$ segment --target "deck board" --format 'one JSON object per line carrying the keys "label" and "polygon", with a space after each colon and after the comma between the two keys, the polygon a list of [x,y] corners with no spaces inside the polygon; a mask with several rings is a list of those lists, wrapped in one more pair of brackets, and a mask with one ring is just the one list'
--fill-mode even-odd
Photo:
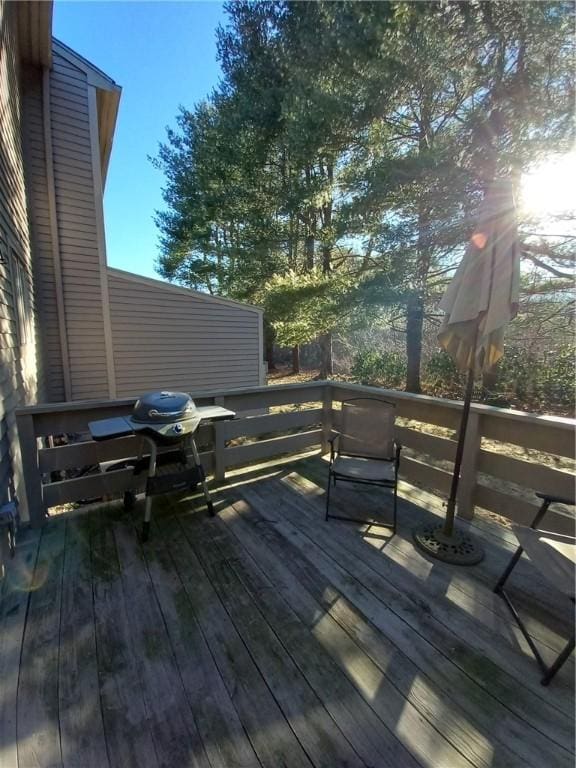
{"label": "deck board", "polygon": [[169,636],[166,630],[137,536],[130,520],[121,512],[117,515],[110,515],[105,518],[105,524],[112,526],[117,548],[128,619],[130,645],[135,659],[138,675],[143,687],[148,715],[147,726],[151,732],[160,765],[171,766],[181,765],[193,768],[209,768],[206,754],[196,726],[175,660]]}
{"label": "deck board", "polygon": [[[433,740],[443,763],[453,766],[470,766],[471,762],[432,731],[430,724],[385,676],[340,627],[321,603],[316,601],[304,587],[310,566],[285,546],[271,548],[274,532],[262,517],[248,510],[246,505],[241,502],[221,511],[221,520],[231,526],[239,542],[226,541],[234,566],[256,596],[290,652],[301,666],[313,686],[322,693],[327,708],[346,705],[350,722],[349,737],[357,744],[356,749],[365,753],[365,759],[376,765],[414,765]],[[393,735],[400,715],[404,722],[406,731],[412,734],[411,739]],[[287,607],[291,608],[307,630],[286,622]],[[334,602],[334,593],[329,584],[320,587],[331,607]],[[276,590],[266,585],[267,578]],[[248,551],[253,558],[252,564],[247,557]],[[239,543],[246,547],[243,555]],[[278,625],[279,613],[283,623]],[[242,525],[249,518],[248,526]]]}
{"label": "deck board", "polygon": [[[329,768],[340,761],[342,765],[357,768],[366,765],[351,746],[336,723],[327,712],[313,688],[309,685],[278,635],[263,616],[256,602],[239,579],[226,556],[222,555],[213,532],[214,526],[203,523],[188,525],[186,520],[184,529],[221,601],[265,680],[284,717],[312,763],[320,768]],[[280,631],[285,635],[289,628],[284,624]],[[265,600],[266,596],[260,593],[260,597]]]}
{"label": "deck board", "polygon": [[[62,602],[59,643],[61,655],[65,655],[66,664],[59,664],[59,677],[58,681],[60,737],[63,763],[74,768],[96,768],[107,763],[107,753],[98,682],[98,666],[93,606],[90,543],[90,523],[88,516],[67,520],[62,585]],[[87,730],[86,723],[92,726]]]}
{"label": "deck board", "polygon": [[[361,589],[376,596],[415,631],[441,651],[450,648],[452,661],[490,691],[498,689],[498,696],[510,707],[519,711],[524,718],[533,716],[534,725],[540,725],[544,716],[548,716],[551,729],[556,725],[561,729],[571,722],[574,703],[574,693],[568,680],[558,679],[554,689],[540,686],[538,675],[533,675],[533,659],[500,638],[480,621],[467,617],[446,599],[429,599],[405,569],[398,568],[386,557],[376,553],[357,536],[351,536],[342,523],[333,523],[329,537],[325,535],[319,540],[322,548],[329,551],[338,564],[346,563],[345,570],[356,578]],[[282,498],[282,503],[299,516],[297,536],[306,531],[314,540],[325,528],[318,513],[311,519],[307,505]],[[571,726],[558,740],[563,745],[572,744],[573,730]],[[262,486],[256,486],[250,493],[262,493]]]}
{"label": "deck board", "polygon": [[130,639],[130,631],[121,577],[121,572],[112,527],[106,523],[103,513],[90,513],[91,533],[91,551],[96,639],[98,660],[100,699],[110,765],[114,768],[134,767],[153,768],[159,765],[154,744],[148,724],[148,715],[142,683],[139,677]]}
{"label": "deck board", "polygon": [[[146,562],[186,692],[212,768],[257,768],[261,765],[247,737],[233,703],[213,658],[194,611],[194,607],[176,570],[169,547],[164,541],[156,524],[152,538],[143,548]],[[140,524],[137,510],[135,524]]]}
{"label": "deck board", "polygon": [[[511,531],[488,521],[475,521],[471,528],[473,534],[479,529],[488,555],[482,564],[471,571],[457,566],[444,565],[440,568],[436,567],[414,547],[410,530],[421,522],[421,508],[400,498],[399,504],[401,525],[397,535],[391,538],[384,529],[357,527],[364,531],[363,539],[392,558],[402,562],[402,566],[422,580],[422,588],[429,592],[432,600],[449,595],[450,600],[513,643],[530,655],[528,646],[502,600],[494,594],[492,589],[514,550],[514,546],[510,542]],[[535,583],[531,564],[524,558],[509,583],[509,591],[523,612],[523,616],[532,637],[542,648],[542,656],[550,663],[566,644],[566,620],[573,612],[569,599],[561,596],[540,579]],[[295,490],[310,500],[318,496],[319,507],[323,508],[324,498],[323,484],[326,476],[325,462],[315,459],[307,462],[298,475],[285,475],[285,481]],[[341,485],[333,498],[334,509],[343,515],[360,497],[363,510],[368,516],[378,511],[378,496],[363,488]],[[444,512],[437,498],[411,487],[410,497],[416,496],[425,507],[427,515],[435,512],[442,517]],[[574,678],[574,658],[571,657],[559,675],[571,686]]]}
{"label": "deck board", "polygon": [[311,764],[281,712],[264,679],[226,611],[188,540],[184,537],[178,520],[173,516],[159,519],[159,529],[170,550],[175,566],[184,586],[186,594],[192,605],[221,676],[257,756],[264,768],[283,766],[291,768],[303,768]]}
{"label": "deck board", "polygon": [[[464,643],[431,615],[428,605],[417,597],[415,603],[405,596],[402,582],[396,586],[376,572],[367,564],[372,554],[359,538],[353,538],[336,522],[327,535],[323,524],[302,519],[303,505],[295,503],[292,499],[279,496],[276,483],[270,495],[265,492],[263,484],[242,492],[249,503],[254,500],[261,510],[271,509],[270,498],[276,498],[277,519],[274,525],[323,575],[332,586],[342,594],[396,646],[410,656],[422,672],[441,684],[438,698],[444,710],[448,698],[458,701],[464,712],[469,710],[469,700],[476,701],[472,714],[479,718],[486,714],[492,724],[484,729],[484,736],[491,735],[493,748],[499,719],[508,713],[497,704],[502,703],[524,720],[529,719],[539,726],[544,722],[563,747],[569,745],[573,736],[571,718],[542,700],[535,699],[531,690],[523,693],[519,682],[473,647],[472,638],[468,638],[469,644]],[[529,755],[540,755],[532,765],[542,765],[542,740],[539,731],[524,729],[522,740],[530,740]],[[553,754],[560,764],[568,765],[569,751],[559,747],[552,740],[543,747],[545,756]],[[479,705],[477,688],[469,682],[471,678],[493,697]],[[298,515],[298,525],[289,525],[287,521],[292,522]],[[502,738],[506,740],[509,734],[505,729]]]}
{"label": "deck board", "polygon": [[[449,626],[451,631],[467,642],[472,638],[488,657],[500,659],[502,652],[508,660],[510,671],[515,671],[519,681],[524,682],[524,673],[533,662],[526,643],[519,638],[510,614],[501,612],[504,606],[499,606],[500,612],[496,615],[492,612],[483,612],[479,602],[472,613],[462,609],[463,601],[445,597],[454,573],[463,570],[453,566],[432,564],[418,553],[412,545],[409,558],[395,558],[396,539],[406,543],[412,527],[416,522],[413,517],[403,521],[398,536],[382,540],[384,546],[381,553],[375,553],[356,538],[352,539],[355,551],[361,559],[366,555],[377,571],[394,585],[398,580],[402,585],[403,591],[414,601],[428,607],[429,612],[440,621]],[[557,676],[553,703],[571,715],[574,707],[573,668],[570,662]],[[565,620],[572,614],[571,601],[565,596],[558,594],[555,601],[563,607]],[[294,490],[303,491],[302,480],[289,474],[281,480]],[[312,497],[317,522],[323,517],[323,499],[315,493]],[[542,688],[537,680],[533,683],[528,675],[528,683],[532,688],[534,695],[549,699],[549,692]],[[419,562],[425,566],[425,578],[418,578],[406,564],[407,560],[412,565]],[[488,569],[494,556],[493,551],[488,549],[487,558],[475,571],[479,576],[483,569]],[[334,536],[341,538],[344,524],[332,521]],[[497,581],[496,577],[485,576],[478,587],[492,585]],[[503,644],[494,642],[493,634],[499,634],[507,641]],[[518,642],[524,651],[525,659],[515,653]],[[309,485],[304,485],[304,497],[308,499]],[[565,643],[565,639],[556,638],[560,649]],[[502,600],[491,593],[492,604]],[[363,493],[363,504],[367,506],[367,494]],[[511,585],[510,591],[516,598],[517,594]],[[545,656],[551,658],[555,655],[545,651]],[[303,505],[303,512],[308,511],[308,505]],[[433,575],[437,586],[431,584]],[[534,588],[543,580],[538,578]],[[527,560],[526,565],[531,568],[531,564]],[[556,620],[550,615],[550,621]]]}
{"label": "deck board", "polygon": [[[569,598],[559,599],[557,591],[543,578],[534,583],[534,571],[528,559],[525,555],[515,568],[514,577],[509,584],[509,590],[521,605],[526,605],[530,612],[561,628],[565,628],[566,606],[570,614]],[[471,522],[459,521],[459,525],[470,528],[470,532],[478,538],[488,554],[478,568],[474,569],[474,578],[491,588],[498,579],[516,548],[514,537],[510,530],[477,514]],[[405,529],[409,533],[414,526],[424,523],[438,523],[445,518],[445,508],[439,498],[401,482],[400,491],[411,503],[401,500],[399,513]],[[338,505],[338,499],[344,497],[344,505],[352,495],[356,507],[361,504],[363,513],[373,513],[382,508],[380,498],[369,486],[359,487],[340,483],[337,494],[333,494],[333,501]],[[307,480],[323,491],[327,475],[327,464],[319,459],[312,459],[298,469],[305,485]],[[459,569],[448,566],[447,574]]]}
{"label": "deck board", "polygon": [[[11,768],[37,766],[190,766],[194,768],[358,767],[507,768],[574,765],[573,660],[547,690],[539,684],[539,670],[490,587],[514,547],[510,534],[486,519],[472,525],[486,548],[486,560],[468,571],[429,561],[414,549],[410,534],[413,525],[443,511],[416,489],[403,492],[398,535],[323,519],[325,464],[316,459],[233,473],[214,495],[218,516],[209,520],[197,496],[156,502],[150,543],[139,542],[140,507],[130,516],[117,505],[75,518],[53,519],[41,532],[24,535],[0,595],[0,764]],[[527,559],[515,587],[533,635],[552,656],[567,636],[562,597],[536,577]],[[332,499],[341,510],[360,502],[374,513],[382,498],[337,489]]]}
{"label": "deck board", "polygon": [[18,768],[17,733],[17,713],[18,689],[21,649],[27,614],[29,595],[32,587],[40,537],[38,531],[27,531],[25,536],[19,538],[19,545],[13,560],[8,563],[8,572],[0,588],[0,679],[1,683],[0,702],[0,765],[4,768]]}
{"label": "deck board", "polygon": [[[448,689],[444,692],[370,622],[320,572],[315,566],[296,550],[286,546],[286,541],[273,525],[263,526],[261,517],[241,501],[221,513],[239,540],[255,557],[285,596],[289,595],[290,603],[309,626],[315,637],[342,667],[351,680],[369,695],[370,704],[389,724],[393,733],[396,722],[388,708],[390,690],[394,701],[401,693],[428,722],[422,731],[429,733],[429,723],[472,764],[479,766],[491,765],[491,754],[486,748],[487,740],[471,722],[466,713],[471,707],[462,707],[458,696]],[[444,740],[435,737],[436,751],[444,745],[443,764],[455,764],[463,758],[454,758]],[[419,728],[403,737],[417,750],[421,734]],[[503,765],[526,765],[510,753]],[[494,722],[491,718],[486,728],[489,732],[494,730]],[[256,538],[263,538],[264,546],[255,544]],[[437,701],[447,699],[441,708]],[[510,752],[503,746],[504,753]]]}
{"label": "deck board", "polygon": [[62,766],[59,718],[58,683],[59,657],[60,653],[59,638],[65,533],[65,524],[49,527],[41,538],[29,601],[25,630],[22,643],[18,689],[17,718],[18,761],[20,766],[31,768],[38,766]]}

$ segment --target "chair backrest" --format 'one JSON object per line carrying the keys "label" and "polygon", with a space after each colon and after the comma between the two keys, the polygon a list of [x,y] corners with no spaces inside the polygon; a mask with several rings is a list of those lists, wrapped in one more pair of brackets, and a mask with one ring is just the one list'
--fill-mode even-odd
{"label": "chair backrest", "polygon": [[354,398],[342,402],[340,439],[339,444],[339,450],[340,454],[359,456],[367,458],[390,459],[394,456],[394,440],[395,404],[374,398]]}

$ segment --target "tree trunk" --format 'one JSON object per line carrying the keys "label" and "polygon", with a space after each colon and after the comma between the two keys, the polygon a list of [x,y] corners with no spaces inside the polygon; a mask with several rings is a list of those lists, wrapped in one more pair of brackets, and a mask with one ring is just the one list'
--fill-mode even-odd
{"label": "tree trunk", "polygon": [[274,359],[274,335],[268,331],[265,335],[266,359],[268,372],[276,371],[276,367]]}
{"label": "tree trunk", "polygon": [[314,209],[309,209],[307,216],[307,222],[305,240],[305,260],[306,268],[309,272],[314,269],[315,241],[316,235],[316,213]]}
{"label": "tree trunk", "polygon": [[488,372],[483,372],[482,377],[482,397],[487,397],[494,393],[497,387],[498,375],[497,371],[490,371]]}
{"label": "tree trunk", "polygon": [[[331,197],[322,207],[322,227],[325,232],[330,232],[332,225],[332,214],[333,205]],[[330,242],[325,242],[322,248],[322,270],[324,274],[330,273],[332,269],[331,255],[332,251],[332,242],[330,238]],[[328,162],[326,169],[327,178],[330,191],[333,183],[333,166]]]}
{"label": "tree trunk", "polygon": [[[315,208],[308,208],[306,217],[305,252],[305,257],[306,269],[310,271],[314,268],[314,256],[316,232],[316,224],[317,214]],[[311,183],[311,168],[307,165],[305,169],[305,174],[307,189],[310,189]]]}
{"label": "tree trunk", "polygon": [[[329,332],[320,336],[321,361],[320,378],[327,379],[333,374],[332,333]],[[322,244],[322,270],[325,275],[330,273],[332,269],[332,263],[331,259],[332,251],[332,241]],[[332,225],[332,199],[330,198],[322,207],[321,214],[323,231],[329,232]],[[326,169],[328,183],[330,191],[333,181],[333,166],[328,162]]]}
{"label": "tree trunk", "polygon": [[314,255],[315,237],[313,233],[309,232],[308,233],[305,238],[305,248],[306,266],[307,270],[311,271],[314,267]]}
{"label": "tree trunk", "polygon": [[299,345],[295,345],[292,349],[292,373],[296,374],[300,373],[300,349]]}
{"label": "tree trunk", "polygon": [[[430,210],[424,197],[421,197],[418,204],[418,231],[417,256],[412,293],[408,296],[406,323],[406,341],[407,363],[406,390],[415,393],[421,393],[421,385],[420,374],[422,350],[422,340],[425,302],[427,294],[427,283],[431,260],[430,231]],[[420,105],[419,144],[419,155],[423,156],[431,149],[433,142],[433,134],[431,125],[429,104],[424,100]]]}
{"label": "tree trunk", "polygon": [[332,342],[332,333],[327,333],[320,336],[319,340],[321,355],[320,379],[325,379],[330,377],[333,373]]}
{"label": "tree trunk", "polygon": [[409,297],[407,305],[406,340],[407,362],[407,367],[406,390],[410,392],[417,393],[421,392],[420,372],[422,348],[422,340],[424,309],[424,305],[422,297],[415,293]]}

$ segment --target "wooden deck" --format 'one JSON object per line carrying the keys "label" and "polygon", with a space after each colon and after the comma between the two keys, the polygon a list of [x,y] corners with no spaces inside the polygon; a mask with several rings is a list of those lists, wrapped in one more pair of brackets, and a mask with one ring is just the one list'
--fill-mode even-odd
{"label": "wooden deck", "polygon": [[[219,517],[209,520],[195,499],[177,499],[156,506],[151,543],[141,546],[137,532],[141,507],[131,518],[118,506],[51,522],[39,533],[31,531],[22,537],[3,590],[0,612],[0,764],[2,768],[44,766],[171,766],[221,767],[342,766],[466,768],[574,766],[574,662],[571,658],[549,689],[541,687],[535,663],[491,588],[515,546],[508,530],[479,517],[472,526],[488,551],[482,564],[469,570],[427,560],[415,551],[410,538],[412,526],[442,512],[438,500],[405,485],[399,511],[399,533],[392,539],[383,528],[365,531],[354,525],[323,520],[324,465],[317,458],[239,474],[215,495]],[[563,644],[572,607],[536,576],[529,561],[522,561],[509,588],[528,612],[530,631],[551,657]],[[338,487],[333,495],[335,506],[375,511],[382,492],[365,488],[354,491]]]}

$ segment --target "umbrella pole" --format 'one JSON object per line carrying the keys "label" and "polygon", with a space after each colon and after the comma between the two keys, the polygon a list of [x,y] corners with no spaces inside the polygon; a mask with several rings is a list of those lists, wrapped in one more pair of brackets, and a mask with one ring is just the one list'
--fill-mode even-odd
{"label": "umbrella pole", "polygon": [[443,530],[445,535],[449,537],[453,534],[457,492],[459,484],[461,467],[468,423],[475,376],[474,366],[469,369],[466,387],[457,447],[453,474],[449,499],[447,503],[447,512]]}
{"label": "umbrella pole", "polygon": [[413,536],[416,547],[426,554],[435,558],[452,564],[467,565],[473,565],[481,561],[484,556],[483,550],[475,538],[468,533],[457,530],[454,525],[457,494],[472,397],[475,375],[475,356],[477,337],[477,331],[473,346],[471,369],[469,369],[465,393],[453,474],[445,521],[443,525],[431,524],[425,525],[413,531]]}

